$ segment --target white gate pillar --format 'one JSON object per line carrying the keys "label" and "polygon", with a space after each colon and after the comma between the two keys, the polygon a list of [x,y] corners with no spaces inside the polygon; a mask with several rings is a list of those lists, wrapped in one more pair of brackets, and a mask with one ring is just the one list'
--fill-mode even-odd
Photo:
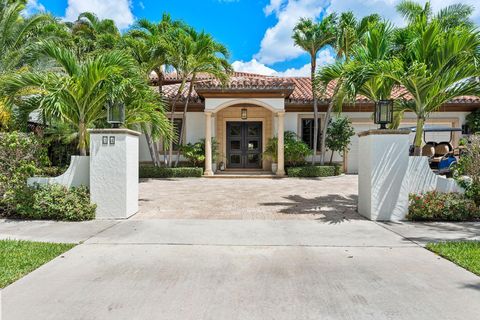
{"label": "white gate pillar", "polygon": [[90,193],[91,201],[97,205],[96,216],[97,219],[125,219],[138,212],[139,157],[139,132],[126,129],[93,129],[88,131],[90,132]]}
{"label": "white gate pillar", "polygon": [[359,133],[359,149],[358,192],[359,196],[358,203],[358,212],[369,219],[374,220],[396,221],[404,219],[408,211],[408,205],[409,187],[408,180],[409,152],[409,135],[410,131],[404,130],[371,130]]}

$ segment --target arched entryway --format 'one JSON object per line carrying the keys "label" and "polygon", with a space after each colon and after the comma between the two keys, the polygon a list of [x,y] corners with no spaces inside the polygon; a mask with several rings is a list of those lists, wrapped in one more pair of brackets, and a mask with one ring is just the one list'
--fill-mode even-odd
{"label": "arched entryway", "polygon": [[[271,162],[262,156],[269,139],[276,136],[280,138],[278,142],[278,151],[277,170],[276,174],[281,176],[285,174],[284,168],[283,151],[284,112],[283,105],[277,106],[260,101],[249,101],[238,100],[230,101],[218,105],[210,110],[205,109],[206,129],[206,156],[205,175],[215,174],[209,164],[215,158],[217,165],[222,163],[229,169],[256,169],[271,170]],[[217,155],[213,158],[212,147],[208,142],[213,136],[218,144]]]}

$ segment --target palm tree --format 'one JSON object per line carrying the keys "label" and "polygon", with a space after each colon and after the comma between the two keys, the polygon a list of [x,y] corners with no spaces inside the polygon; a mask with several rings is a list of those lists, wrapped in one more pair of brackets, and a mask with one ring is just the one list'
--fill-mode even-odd
{"label": "palm tree", "polygon": [[[172,58],[172,64],[175,68],[182,78],[182,83],[189,81],[189,87],[183,110],[182,123],[185,123],[190,99],[193,90],[197,75],[201,73],[209,75],[217,79],[223,84],[227,83],[229,75],[233,70],[227,59],[229,55],[227,48],[223,45],[215,41],[212,36],[204,32],[197,32],[192,28],[188,28],[178,34],[176,39],[169,48],[169,53]],[[181,145],[185,134],[185,125],[183,125],[179,135],[179,145]],[[175,166],[177,166],[180,158],[180,147],[177,151]]]}
{"label": "palm tree", "polygon": [[345,84],[341,77],[343,73],[344,64],[348,64],[352,57],[356,46],[358,46],[365,34],[371,26],[377,23],[380,19],[379,15],[375,14],[367,16],[358,21],[352,12],[348,11],[341,14],[336,26],[335,50],[337,51],[337,61],[333,67],[329,70],[325,70],[325,75],[319,77],[315,82],[321,91],[326,92],[328,86],[334,83],[333,92],[327,110],[325,117],[324,125],[322,131],[321,156],[321,164],[325,164],[326,146],[326,139],[328,124],[330,120],[332,111],[336,107],[340,112],[344,99],[349,95],[344,86]]}
{"label": "palm tree", "polygon": [[[21,14],[25,8],[26,1],[18,1],[0,0],[0,87],[2,84],[2,78],[24,65],[28,51],[42,36],[40,27],[53,22],[53,20],[49,15],[43,14],[39,14],[29,17],[25,17]],[[0,100],[0,127],[7,127],[11,119],[11,110],[2,98]]]}
{"label": "palm tree", "polygon": [[321,22],[317,23],[309,19],[301,19],[294,28],[292,37],[296,46],[300,47],[310,55],[311,69],[311,75],[314,116],[314,138],[313,145],[314,155],[312,158],[312,165],[315,165],[315,155],[318,144],[318,122],[319,118],[318,111],[318,105],[316,89],[314,84],[314,80],[317,64],[317,55],[319,51],[329,45],[333,45],[335,40],[335,26],[336,16],[332,14],[324,18]]}
{"label": "palm tree", "polygon": [[72,35],[78,40],[76,44],[77,46],[81,46],[86,51],[83,53],[88,53],[95,50],[110,50],[115,48],[119,42],[121,35],[113,20],[109,19],[99,19],[94,13],[88,12],[84,12],[79,15],[77,20],[71,25]]}
{"label": "palm tree", "polygon": [[[178,29],[185,27],[183,23],[178,21],[173,21],[168,14],[164,14],[161,21],[157,24],[151,22],[145,19],[139,20],[136,25],[124,38],[124,42],[127,48],[128,48],[142,70],[144,70],[147,79],[152,71],[158,76],[158,92],[162,94],[163,79],[164,75],[163,68],[169,64],[170,57],[168,56],[166,48],[169,40],[167,38],[174,40],[176,38],[167,36]],[[156,166],[160,166],[160,161],[157,146],[154,142],[148,130],[144,132],[152,159]],[[164,137],[163,142],[170,145],[173,138],[173,117],[171,117],[171,133]]]}
{"label": "palm tree", "polygon": [[[88,142],[87,129],[104,124],[106,116],[106,103],[112,100],[121,99],[126,102],[126,125],[142,125],[153,122],[157,129],[160,125],[165,131],[169,129],[167,121],[154,113],[160,111],[155,109],[154,105],[159,106],[160,102],[155,102],[153,98],[146,94],[149,89],[144,80],[135,78],[135,64],[131,57],[124,52],[118,51],[107,52],[81,59],[77,58],[72,50],[68,50],[50,42],[44,42],[41,47],[43,54],[56,62],[57,68],[47,72],[26,72],[13,74],[5,80],[2,93],[10,98],[11,103],[20,100],[26,100],[37,106],[47,118],[57,119],[70,125],[77,132],[78,146],[81,155],[86,155]],[[31,94],[31,90],[35,90],[35,94]]]}
{"label": "palm tree", "polygon": [[411,111],[417,115],[417,126],[415,138],[415,155],[421,155],[423,128],[425,122],[431,113],[437,111],[442,105],[459,96],[480,95],[480,84],[476,79],[480,74],[478,66],[480,59],[478,48],[480,47],[480,36],[477,30],[462,26],[445,30],[440,21],[435,19],[429,22],[425,19],[419,19],[409,26],[413,38],[407,50],[399,57],[393,60],[391,70],[385,71],[385,76],[390,78],[405,88],[410,95],[410,99],[403,99],[397,110],[400,116],[406,111]]}

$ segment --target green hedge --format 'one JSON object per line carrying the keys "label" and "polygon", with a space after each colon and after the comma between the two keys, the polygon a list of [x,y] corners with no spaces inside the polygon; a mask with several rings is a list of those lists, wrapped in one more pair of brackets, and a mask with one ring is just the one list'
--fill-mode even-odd
{"label": "green hedge", "polygon": [[203,174],[203,168],[184,167],[174,168],[169,168],[150,166],[140,166],[139,173],[140,178],[169,178],[192,177],[201,177]]}
{"label": "green hedge", "polygon": [[287,173],[289,177],[322,177],[335,176],[341,174],[341,166],[335,165],[336,166],[311,166],[293,167],[287,168]]}
{"label": "green hedge", "polygon": [[3,199],[3,204],[9,204],[9,206],[14,208],[7,217],[42,220],[46,219],[51,220],[74,221],[79,221],[90,220],[95,218],[96,205],[91,203],[88,189],[85,187],[68,188],[61,185],[56,184],[33,187],[26,187],[17,190]]}
{"label": "green hedge", "polygon": [[410,195],[409,211],[406,219],[417,221],[467,221],[480,219],[480,210],[476,205],[474,201],[465,197],[464,195],[457,193],[441,193],[434,191],[419,195],[415,194]]}

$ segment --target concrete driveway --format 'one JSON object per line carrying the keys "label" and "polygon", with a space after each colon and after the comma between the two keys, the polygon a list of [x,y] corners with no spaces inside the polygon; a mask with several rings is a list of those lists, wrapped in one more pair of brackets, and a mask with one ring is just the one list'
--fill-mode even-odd
{"label": "concrete driveway", "polygon": [[320,179],[197,179],[145,180],[140,183],[140,212],[132,219],[266,219],[270,220],[285,219],[319,219],[325,221],[337,222],[346,219],[359,219],[356,213],[358,180],[356,175],[347,175],[343,176]]}
{"label": "concrete driveway", "polygon": [[26,276],[2,291],[2,320],[33,319],[176,319],[250,319],[289,319],[476,319],[480,313],[480,278],[426,250],[409,240],[381,225],[366,220],[344,220],[335,224],[309,220],[214,220],[188,219],[176,220],[154,219],[150,220],[130,220],[117,223],[92,235],[82,244]]}

